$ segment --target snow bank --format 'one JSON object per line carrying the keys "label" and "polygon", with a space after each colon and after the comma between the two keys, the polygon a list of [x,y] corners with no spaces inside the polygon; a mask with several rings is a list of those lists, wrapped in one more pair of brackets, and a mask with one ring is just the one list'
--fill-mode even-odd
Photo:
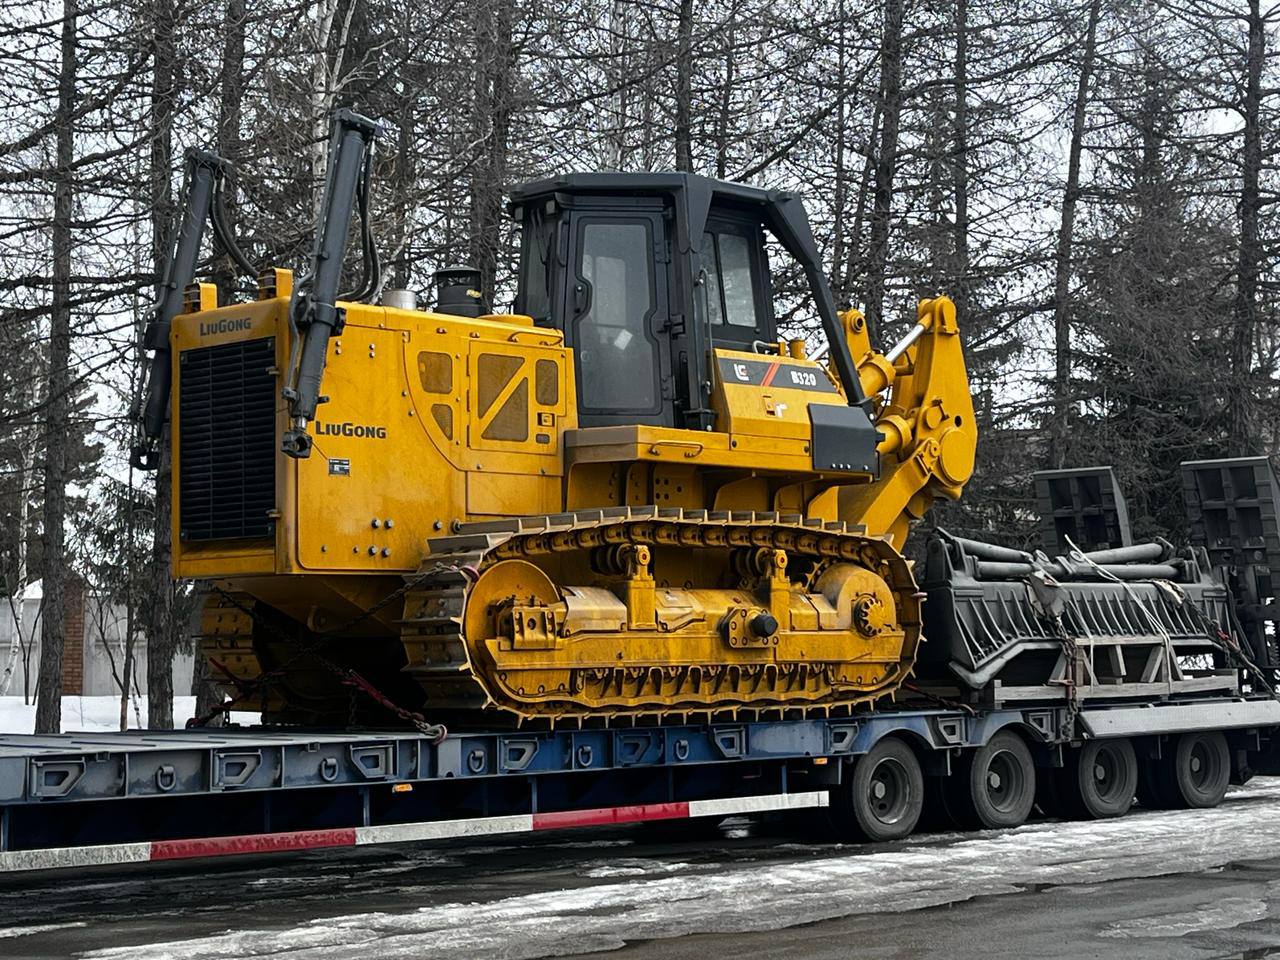
{"label": "snow bank", "polygon": [[[62,708],[62,732],[94,732],[115,731],[119,729],[119,698],[112,696],[64,696]],[[0,696],[0,733],[32,733],[34,728],[35,704],[24,704],[21,696]],[[181,728],[194,714],[195,696],[176,696],[174,700],[173,714],[175,726]],[[129,727],[134,728],[145,726],[147,714],[147,697],[141,696],[131,701],[129,709]],[[257,723],[257,714],[234,714],[235,718],[241,723]]]}

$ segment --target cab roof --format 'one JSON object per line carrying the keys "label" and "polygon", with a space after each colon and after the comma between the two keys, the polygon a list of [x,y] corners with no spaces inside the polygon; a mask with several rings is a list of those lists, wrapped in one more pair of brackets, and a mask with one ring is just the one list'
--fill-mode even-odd
{"label": "cab roof", "polygon": [[756,205],[771,205],[785,199],[795,199],[795,194],[680,172],[634,173],[592,172],[588,173],[573,173],[523,184],[511,190],[512,206],[558,193],[610,195],[667,195],[682,191],[717,199]]}

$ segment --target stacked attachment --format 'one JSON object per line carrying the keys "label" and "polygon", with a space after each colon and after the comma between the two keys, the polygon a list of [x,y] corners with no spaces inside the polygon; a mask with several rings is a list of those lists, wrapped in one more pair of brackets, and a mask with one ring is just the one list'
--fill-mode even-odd
{"label": "stacked attachment", "polygon": [[1174,698],[1211,692],[1273,689],[1277,678],[1276,607],[1271,570],[1280,567],[1280,485],[1266,458],[1183,463],[1182,473],[1192,545],[1179,551],[1164,540],[1133,544],[1123,497],[1108,466],[1036,473],[1042,543],[1053,554],[1018,550],[939,532],[928,544],[924,571],[926,644],[922,644],[917,673],[929,685],[958,687],[998,706],[1013,701],[1081,701],[1159,696]]}
{"label": "stacked attachment", "polygon": [[1243,638],[1253,662],[1273,675],[1280,662],[1276,636],[1277,622],[1276,589],[1272,571],[1280,568],[1280,484],[1267,457],[1254,457],[1182,463],[1181,472],[1191,543],[1206,550],[1214,575],[1230,588]]}
{"label": "stacked attachment", "polygon": [[1209,576],[1203,555],[1189,549],[1177,555],[1167,543],[1159,542],[1050,558],[943,534],[929,541],[924,575],[926,644],[921,645],[919,673],[931,683],[956,682],[1000,705],[1015,701],[1054,701],[1183,695],[1211,691],[1239,692],[1238,672],[1227,665],[1216,633],[1230,629],[1230,604],[1226,587]]}
{"label": "stacked attachment", "polygon": [[1040,541],[1044,549],[1061,554],[1069,553],[1068,541],[1087,551],[1130,546],[1132,542],[1127,507],[1111,466],[1039,471],[1033,475],[1040,518],[1039,525]]}

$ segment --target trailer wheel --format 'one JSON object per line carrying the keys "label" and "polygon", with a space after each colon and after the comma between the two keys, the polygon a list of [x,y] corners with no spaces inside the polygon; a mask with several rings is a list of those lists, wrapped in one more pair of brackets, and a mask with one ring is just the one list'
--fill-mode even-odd
{"label": "trailer wheel", "polygon": [[1061,773],[1061,784],[1071,812],[1078,817],[1086,819],[1102,819],[1122,816],[1131,809],[1138,786],[1138,761],[1131,742],[1126,738],[1087,741],[1077,750],[1071,751],[1068,762]]}
{"label": "trailer wheel", "polygon": [[1165,778],[1167,796],[1175,807],[1208,808],[1217,806],[1224,798],[1230,778],[1231,766],[1229,749],[1225,736],[1219,731],[1200,731],[1181,734],[1173,755],[1167,758],[1162,772]]}
{"label": "trailer wheel", "polygon": [[857,760],[847,781],[832,792],[830,814],[833,828],[838,837],[876,842],[903,839],[914,831],[923,809],[924,787],[922,771],[914,752],[902,740],[891,736],[878,741],[868,753]]}
{"label": "trailer wheel", "polygon": [[966,764],[957,771],[953,795],[957,819],[966,826],[988,828],[1011,828],[1023,824],[1030,814],[1036,796],[1036,771],[1030,751],[1022,737],[1010,730],[999,731],[987,744],[974,750]]}

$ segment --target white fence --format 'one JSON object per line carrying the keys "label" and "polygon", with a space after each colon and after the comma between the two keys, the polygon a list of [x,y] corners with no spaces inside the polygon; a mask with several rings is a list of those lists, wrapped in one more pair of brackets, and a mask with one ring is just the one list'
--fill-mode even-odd
{"label": "white fence", "polygon": [[[123,607],[107,604],[92,596],[86,596],[84,602],[83,676],[81,693],[86,696],[119,695],[124,659],[124,639],[127,629],[126,611]],[[23,648],[19,648],[14,675],[6,695],[22,697],[25,690],[34,698],[39,664],[40,598],[30,596],[23,602]],[[13,614],[7,598],[0,598],[0,673],[9,661],[10,652],[17,638]],[[191,652],[178,650],[174,663],[174,691],[179,697],[190,693],[194,659]],[[145,696],[147,666],[145,642],[136,623],[132,691]]]}

